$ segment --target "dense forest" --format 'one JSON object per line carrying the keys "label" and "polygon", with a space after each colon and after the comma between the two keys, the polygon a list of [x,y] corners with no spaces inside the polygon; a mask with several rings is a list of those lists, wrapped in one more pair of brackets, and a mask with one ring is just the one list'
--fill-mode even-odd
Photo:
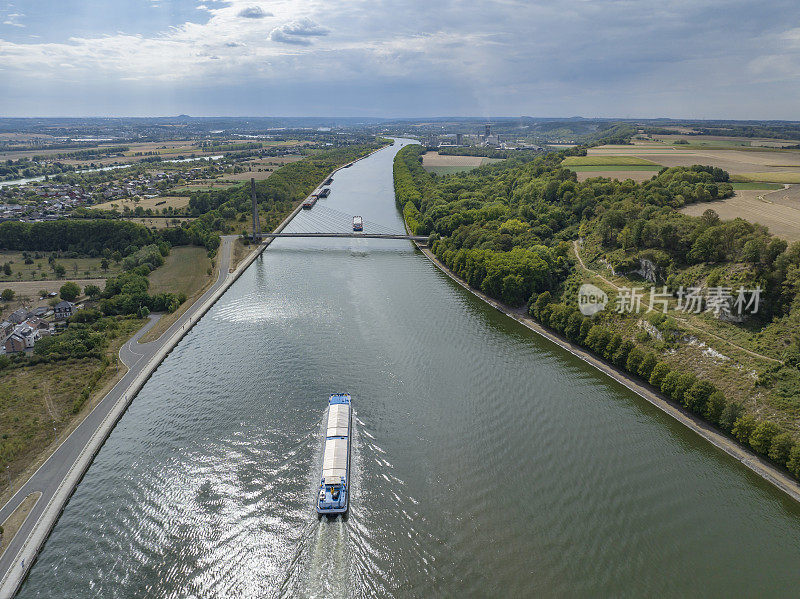
{"label": "dense forest", "polygon": [[[668,397],[800,478],[800,443],[798,439],[800,412],[800,341],[796,326],[786,327],[800,320],[800,247],[771,236],[764,227],[741,220],[721,221],[712,209],[697,218],[678,212],[686,204],[725,198],[734,194],[727,173],[718,168],[699,166],[666,168],[644,183],[595,178],[579,183],[575,173],[559,165],[566,155],[586,152],[581,147],[537,157],[524,164],[497,163],[460,174],[436,177],[422,169],[420,146],[408,146],[397,154],[394,166],[396,200],[410,231],[430,235],[430,247],[437,258],[472,287],[512,306],[524,307],[539,322],[656,388]],[[738,375],[739,389],[680,359],[682,339],[690,338],[671,317],[655,312],[645,316],[604,312],[590,318],[578,312],[577,289],[583,281],[575,255],[576,246],[588,258],[646,284],[668,285],[670,289],[694,285],[763,288],[760,313],[740,326],[744,334],[753,329],[770,343],[775,365],[758,372],[755,382],[743,374]],[[753,403],[756,386],[767,399]],[[645,265],[651,278],[645,282],[639,275]]]}

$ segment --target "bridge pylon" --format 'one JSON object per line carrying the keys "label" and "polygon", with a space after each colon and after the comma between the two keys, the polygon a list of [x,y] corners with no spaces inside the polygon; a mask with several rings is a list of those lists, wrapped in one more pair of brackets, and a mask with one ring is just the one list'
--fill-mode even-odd
{"label": "bridge pylon", "polygon": [[251,177],[251,191],[252,209],[253,231],[252,239],[254,243],[260,242],[262,238],[261,228],[260,225],[259,210],[256,196],[255,179]]}

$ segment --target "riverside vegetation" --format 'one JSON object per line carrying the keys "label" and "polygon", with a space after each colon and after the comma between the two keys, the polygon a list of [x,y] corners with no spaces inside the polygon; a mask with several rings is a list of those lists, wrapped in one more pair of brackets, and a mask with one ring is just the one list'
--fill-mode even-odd
{"label": "riverside vegetation", "polygon": [[[540,323],[662,392],[665,396],[800,479],[800,242],[792,245],[770,235],[764,227],[738,219],[724,222],[711,210],[696,218],[678,212],[687,204],[729,197],[734,193],[725,170],[704,166],[665,168],[643,183],[595,178],[582,182],[561,163],[569,155],[586,155],[583,147],[538,157],[484,166],[468,173],[438,177],[425,171],[420,164],[421,146],[407,146],[396,155],[394,166],[396,200],[408,227],[414,234],[430,234],[430,247],[439,260],[471,286],[511,306],[522,306]],[[710,315],[670,312],[618,313],[611,307],[589,318],[578,310],[577,289],[587,279],[611,293],[613,286],[657,285],[744,288],[762,287],[762,300],[758,313],[739,323],[722,321]],[[640,277],[642,263],[649,265],[650,281]],[[590,269],[603,270],[608,276],[599,276]],[[590,267],[584,273],[579,257]]]}

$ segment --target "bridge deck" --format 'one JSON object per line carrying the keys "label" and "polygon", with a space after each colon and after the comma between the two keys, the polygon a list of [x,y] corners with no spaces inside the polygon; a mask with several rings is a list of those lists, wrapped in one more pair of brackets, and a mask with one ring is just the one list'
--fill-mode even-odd
{"label": "bridge deck", "polygon": [[300,232],[302,233],[262,233],[261,238],[268,238],[290,237],[303,238],[354,238],[410,240],[424,242],[428,242],[428,236],[421,236],[401,234],[384,234],[351,232],[343,233]]}

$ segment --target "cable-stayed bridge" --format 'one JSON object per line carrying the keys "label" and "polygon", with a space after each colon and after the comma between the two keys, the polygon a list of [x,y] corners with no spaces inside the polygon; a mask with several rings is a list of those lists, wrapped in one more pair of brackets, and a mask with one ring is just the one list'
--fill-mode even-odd
{"label": "cable-stayed bridge", "polygon": [[349,238],[382,239],[405,239],[422,242],[428,242],[428,236],[407,234],[401,231],[396,227],[389,227],[363,218],[363,231],[353,231],[353,215],[317,204],[309,210],[301,210],[281,232],[260,234],[261,238]]}

